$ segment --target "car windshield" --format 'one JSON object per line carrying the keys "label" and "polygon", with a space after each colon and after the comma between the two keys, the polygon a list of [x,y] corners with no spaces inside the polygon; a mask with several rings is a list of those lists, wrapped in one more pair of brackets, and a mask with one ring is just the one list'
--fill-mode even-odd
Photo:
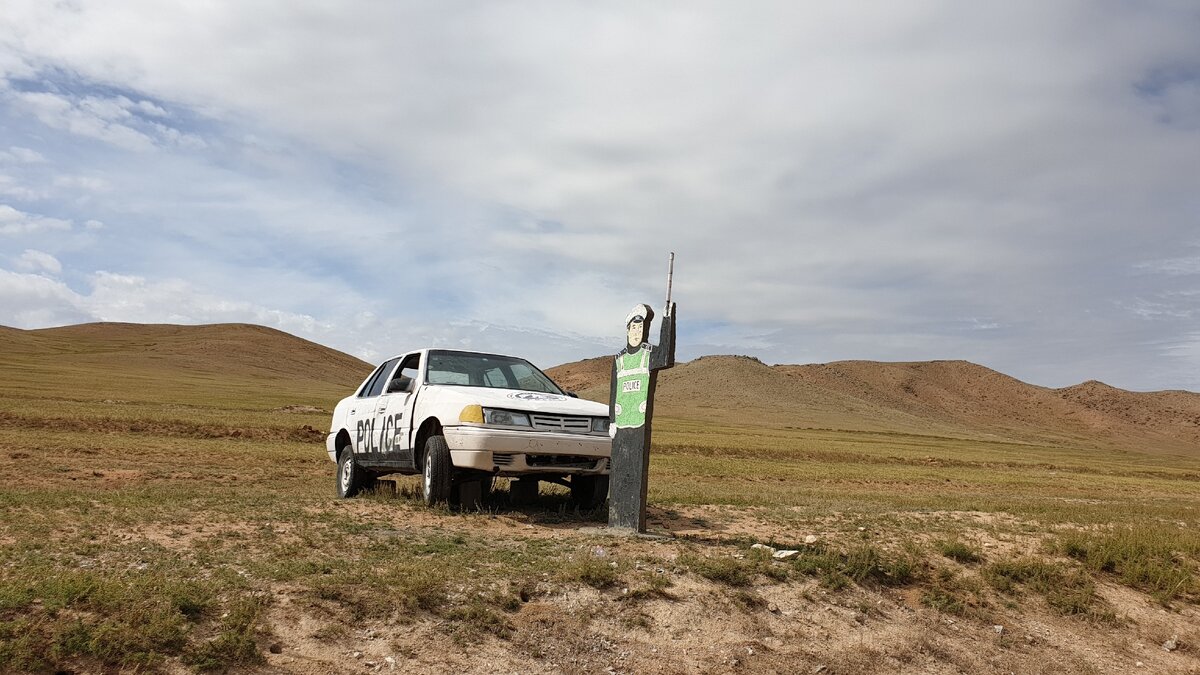
{"label": "car windshield", "polygon": [[523,359],[489,354],[435,350],[429,353],[425,383],[433,385],[455,385],[520,390],[563,395],[563,391],[537,368]]}

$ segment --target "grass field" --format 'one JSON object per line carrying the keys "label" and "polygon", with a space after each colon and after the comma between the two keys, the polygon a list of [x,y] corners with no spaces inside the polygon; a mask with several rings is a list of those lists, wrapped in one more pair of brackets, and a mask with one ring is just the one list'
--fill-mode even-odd
{"label": "grass field", "polygon": [[[45,365],[0,363],[10,376],[0,392],[0,671],[278,671],[691,672],[934,672],[1128,672],[1140,661],[1149,672],[1188,672],[1196,667],[1200,632],[1200,460],[1111,450],[1040,446],[917,435],[786,428],[761,422],[738,427],[670,417],[657,421],[650,487],[651,528],[672,537],[648,540],[613,537],[596,530],[606,514],[574,512],[556,486],[531,507],[511,508],[502,480],[489,509],[463,513],[420,506],[412,478],[360,499],[333,498],[333,468],[321,444],[329,409],[348,386],[237,374],[189,378],[183,385],[149,372],[126,376],[81,368],[60,379]],[[775,562],[754,543],[799,551],[791,561]]]}

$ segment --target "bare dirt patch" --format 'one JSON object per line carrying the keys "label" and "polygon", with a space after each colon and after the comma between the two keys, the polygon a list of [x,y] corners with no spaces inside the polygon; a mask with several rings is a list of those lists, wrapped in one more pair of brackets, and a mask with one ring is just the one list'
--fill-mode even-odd
{"label": "bare dirt patch", "polygon": [[288,405],[275,409],[278,412],[297,414],[331,414],[331,411],[318,407],[310,405]]}

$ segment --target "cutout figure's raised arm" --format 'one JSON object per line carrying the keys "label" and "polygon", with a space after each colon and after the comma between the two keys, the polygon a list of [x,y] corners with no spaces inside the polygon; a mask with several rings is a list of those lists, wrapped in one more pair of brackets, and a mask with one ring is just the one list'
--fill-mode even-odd
{"label": "cutout figure's raised arm", "polygon": [[673,301],[661,321],[659,343],[652,349],[650,359],[650,370],[668,369],[675,365],[676,312],[675,304]]}

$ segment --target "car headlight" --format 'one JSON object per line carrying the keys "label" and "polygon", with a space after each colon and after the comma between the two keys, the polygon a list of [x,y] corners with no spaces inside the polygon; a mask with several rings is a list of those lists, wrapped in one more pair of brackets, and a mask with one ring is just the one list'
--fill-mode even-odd
{"label": "car headlight", "polygon": [[498,409],[484,408],[483,411],[484,422],[491,425],[514,426],[531,426],[530,418],[527,414]]}
{"label": "car headlight", "polygon": [[591,431],[598,433],[607,433],[609,429],[610,421],[608,417],[599,417],[593,418],[592,422]]}

